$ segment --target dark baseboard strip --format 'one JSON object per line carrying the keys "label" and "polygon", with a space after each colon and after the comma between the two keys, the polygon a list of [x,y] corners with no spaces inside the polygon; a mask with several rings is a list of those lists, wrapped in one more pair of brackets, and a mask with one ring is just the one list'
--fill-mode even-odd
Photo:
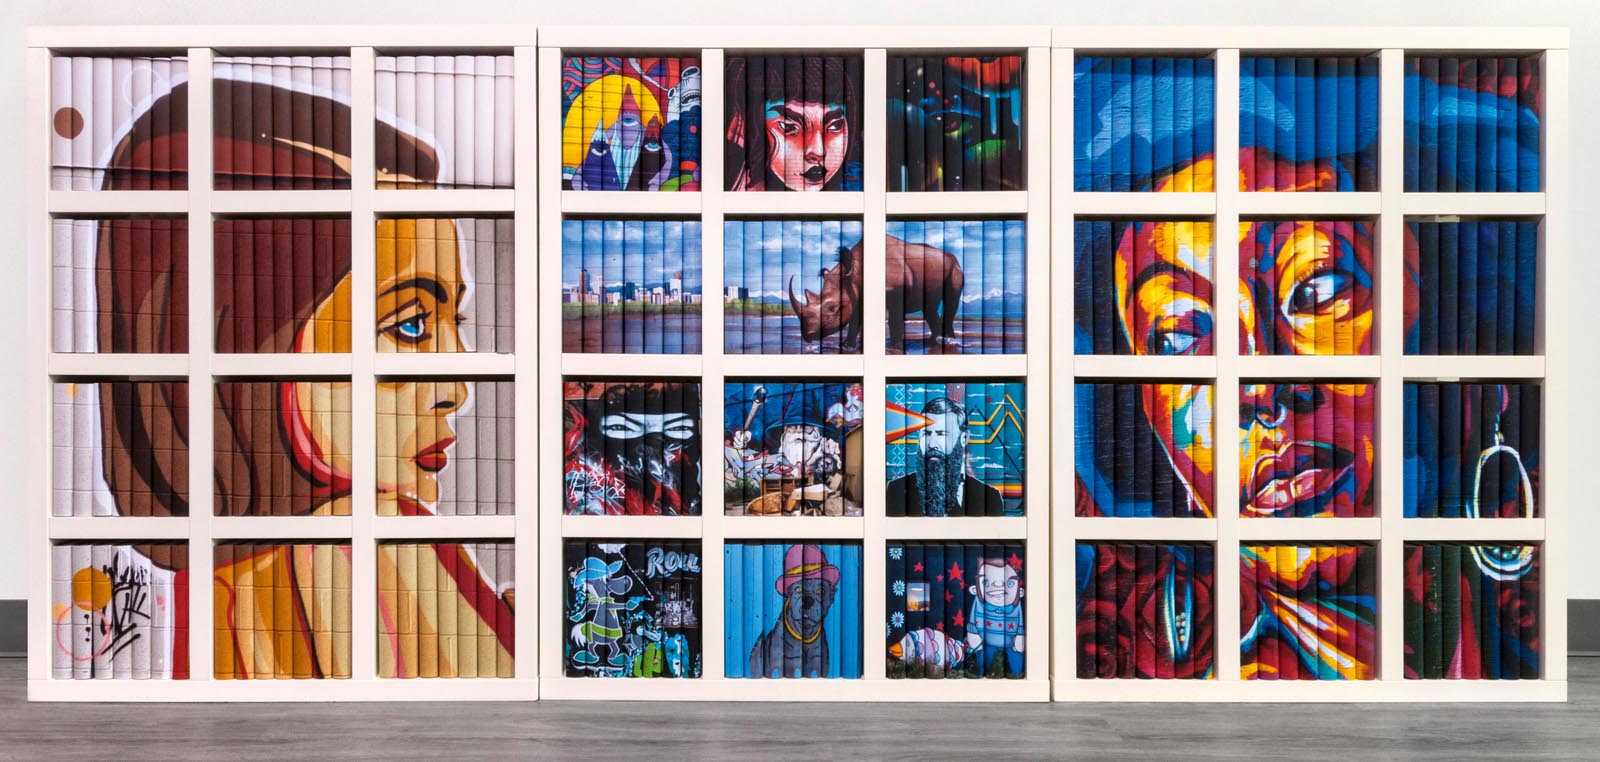
{"label": "dark baseboard strip", "polygon": [[[1568,602],[1569,655],[1588,656],[1600,655],[1600,599],[1575,599]],[[26,600],[0,600],[0,657],[26,655]]]}

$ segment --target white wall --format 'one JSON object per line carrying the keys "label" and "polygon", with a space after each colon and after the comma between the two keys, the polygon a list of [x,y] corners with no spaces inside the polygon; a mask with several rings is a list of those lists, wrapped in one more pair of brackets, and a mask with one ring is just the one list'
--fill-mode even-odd
{"label": "white wall", "polygon": [[[1452,0],[1448,3],[1413,0],[1341,0],[1327,3],[1263,1],[1131,0],[1124,2],[1075,2],[1071,0],[926,0],[920,3],[853,0],[806,0],[796,3],[743,0],[696,0],[676,3],[612,0],[599,4],[486,0],[452,0],[445,4],[398,0],[252,0],[213,4],[199,0],[144,0],[112,4],[102,0],[8,0],[0,3],[0,103],[10,104],[9,117],[0,121],[0,145],[15,147],[0,156],[0,196],[0,229],[21,231],[25,204],[20,183],[24,124],[20,113],[24,98],[24,29],[29,25],[232,24],[530,23],[584,25],[669,23],[796,25],[795,34],[805,34],[800,25],[916,24],[1005,25],[1199,25],[1568,26],[1572,31],[1572,116],[1580,124],[1595,124],[1600,117],[1600,63],[1591,52],[1600,49],[1600,4],[1590,0]],[[13,501],[0,511],[0,599],[25,598],[26,510],[40,508]],[[1573,505],[1571,595],[1580,598],[1600,598],[1600,554],[1590,554],[1581,542],[1600,539],[1600,515],[1589,505]],[[0,363],[0,421],[18,421],[25,366],[16,360]],[[24,475],[20,453],[28,444],[19,430],[7,442],[10,457],[0,457],[0,484],[20,488]],[[1600,281],[1600,259],[1576,246],[1569,272],[1573,286]],[[1577,139],[1584,132],[1574,130],[1573,177],[1600,175],[1600,155]],[[25,322],[24,302],[19,293],[0,304],[0,324],[18,330]],[[20,272],[25,254],[19,235],[11,235],[0,259],[0,272]],[[1600,190],[1572,182],[1573,214],[1600,208]],[[1600,430],[1600,406],[1573,406],[1571,431]],[[1570,363],[1574,379],[1600,379],[1600,363],[1593,354],[1581,354]],[[1589,304],[1574,290],[1573,306]],[[1568,331],[1574,342],[1583,342],[1580,331]],[[1580,472],[1587,466],[1573,458],[1572,467]],[[1584,492],[1573,488],[1569,493],[1576,501]],[[405,16],[407,6],[420,12]]]}

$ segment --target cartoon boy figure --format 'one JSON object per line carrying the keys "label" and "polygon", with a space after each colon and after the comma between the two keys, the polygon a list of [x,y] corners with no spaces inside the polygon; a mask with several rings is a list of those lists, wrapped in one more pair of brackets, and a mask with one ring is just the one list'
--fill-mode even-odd
{"label": "cartoon boy figure", "polygon": [[580,567],[570,572],[570,581],[575,597],[569,619],[575,623],[570,632],[571,644],[578,649],[572,652],[571,659],[582,669],[602,668],[600,650],[606,650],[605,666],[620,669],[629,663],[628,651],[620,642],[624,636],[623,613],[637,608],[643,599],[626,595],[633,589],[633,580],[621,572],[623,564],[621,560],[608,564],[600,558],[586,557]]}
{"label": "cartoon boy figure", "polygon": [[997,557],[983,557],[975,581],[967,590],[974,598],[968,619],[966,640],[969,652],[978,660],[982,674],[987,674],[1001,653],[1005,654],[1008,674],[1020,674],[1023,668],[1024,628],[1021,579],[1018,570],[1004,559]]}

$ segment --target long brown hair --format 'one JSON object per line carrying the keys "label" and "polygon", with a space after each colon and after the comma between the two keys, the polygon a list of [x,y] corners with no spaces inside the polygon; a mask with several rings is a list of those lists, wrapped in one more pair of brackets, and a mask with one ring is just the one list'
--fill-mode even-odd
{"label": "long brown hair", "polygon": [[[268,265],[286,256],[297,277],[288,310],[261,310],[248,321],[236,321],[238,290],[230,283],[214,289],[213,323],[218,353],[293,351],[293,338],[351,270],[350,219],[344,217],[311,219],[222,219],[213,226],[216,238],[227,235],[234,266]],[[283,382],[254,383],[218,383],[215,404],[215,514],[248,515],[272,512],[260,495],[289,496],[297,513],[349,494],[348,480],[334,479],[296,455],[295,436],[286,424],[291,384]],[[121,224],[138,225],[138,220],[103,221],[97,253],[99,348],[102,352],[187,352],[187,225],[174,219],[170,244],[143,235],[118,235]],[[129,514],[136,492],[170,483],[178,488],[151,491],[163,497],[153,502],[154,515],[188,515],[188,392],[185,382],[170,382],[154,385],[102,384],[102,411],[129,404],[133,416],[101,415],[106,480],[119,513]],[[348,136],[318,129],[309,144],[258,133],[244,120],[216,120],[215,154],[248,146],[276,179],[287,179],[290,187],[321,187],[330,181],[349,184]],[[106,175],[104,189],[132,189],[135,176],[149,175],[152,190],[183,186],[177,178],[187,177],[186,152],[171,152],[178,165],[169,174],[153,175],[148,168],[154,142],[184,145],[188,132],[181,120],[156,119],[160,113],[187,113],[186,83],[180,83],[143,113],[117,148]],[[431,183],[439,170],[432,150],[381,121],[376,126],[377,165],[393,168],[397,153],[412,152],[417,179]],[[214,79],[213,103],[270,102],[284,93],[272,84]],[[349,106],[321,95],[298,93],[294,96],[320,113],[333,113],[335,123],[349,124]],[[220,161],[216,188],[249,188],[260,172],[243,173]],[[136,459],[133,454],[169,433],[174,446],[150,459]],[[154,399],[137,399],[139,387],[154,391]],[[113,473],[132,474],[131,479],[115,480]]]}

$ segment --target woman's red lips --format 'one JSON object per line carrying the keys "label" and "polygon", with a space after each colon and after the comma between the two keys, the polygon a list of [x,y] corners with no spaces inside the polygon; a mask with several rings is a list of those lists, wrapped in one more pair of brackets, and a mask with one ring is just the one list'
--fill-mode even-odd
{"label": "woman's red lips", "polygon": [[455,438],[451,437],[439,441],[417,453],[414,457],[414,461],[421,469],[431,472],[437,472],[443,469],[448,463],[448,456],[445,451],[456,442]]}
{"label": "woman's red lips", "polygon": [[[1309,442],[1290,442],[1276,452],[1263,455],[1255,461],[1250,484],[1249,506],[1258,514],[1272,514],[1294,510],[1296,502],[1317,499],[1340,482],[1353,465],[1353,458],[1348,452],[1319,443]],[[1326,448],[1332,452],[1332,461],[1327,468],[1317,468],[1314,455],[1318,448]]]}

